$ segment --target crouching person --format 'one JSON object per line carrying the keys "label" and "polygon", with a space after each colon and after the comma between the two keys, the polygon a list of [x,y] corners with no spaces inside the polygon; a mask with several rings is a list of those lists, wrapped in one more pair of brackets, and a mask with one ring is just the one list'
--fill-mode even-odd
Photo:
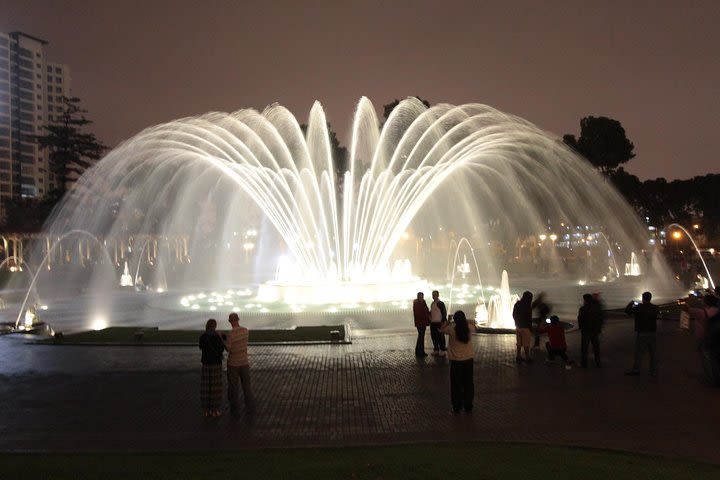
{"label": "crouching person", "polygon": [[556,314],[550,317],[550,323],[541,324],[538,330],[541,333],[547,333],[548,339],[546,346],[548,357],[548,361],[554,361],[556,356],[560,357],[563,361],[566,369],[572,369],[571,364],[567,356],[567,346],[565,336],[565,330],[561,324],[560,326],[559,318]]}

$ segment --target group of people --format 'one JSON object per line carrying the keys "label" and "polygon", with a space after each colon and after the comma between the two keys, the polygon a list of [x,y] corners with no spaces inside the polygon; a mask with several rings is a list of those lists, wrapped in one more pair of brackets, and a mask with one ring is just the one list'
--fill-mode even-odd
{"label": "group of people", "polygon": [[[532,292],[526,290],[514,306],[513,313],[516,329],[516,363],[532,363],[533,359],[530,354],[533,332],[535,337],[535,347],[539,346],[539,335],[547,334],[546,348],[548,361],[553,361],[556,356],[563,360],[566,369],[572,369],[572,363],[567,356],[567,345],[564,328],[560,323],[559,317],[555,315],[550,316],[551,307],[545,302],[544,293],[540,293],[534,302]],[[656,333],[659,308],[651,302],[652,296],[651,292],[643,292],[641,302],[631,301],[626,308],[626,313],[634,317],[635,347],[633,366],[626,375],[639,375],[643,358],[648,351],[650,359],[649,374],[655,376],[657,371],[657,351]],[[583,304],[579,309],[577,317],[578,327],[581,334],[581,368],[588,368],[589,349],[592,345],[595,367],[602,368],[600,337],[604,322],[604,310],[599,294],[583,294]],[[534,310],[538,312],[537,316],[533,317]]]}
{"label": "group of people", "polygon": [[[463,410],[468,413],[472,412],[474,395],[474,352],[468,322],[464,312],[460,309],[448,317],[445,304],[439,299],[439,293],[436,289],[432,294],[433,300],[429,308],[425,300],[423,292],[418,292],[413,304],[413,311],[414,323],[418,333],[415,351],[415,355],[420,358],[427,357],[424,346],[426,329],[429,325],[433,347],[433,356],[447,356],[450,364],[451,403],[454,414]],[[444,339],[447,334],[448,340]]]}
{"label": "group of people", "polygon": [[222,376],[222,364],[225,350],[227,353],[227,395],[231,414],[238,415],[239,409],[239,386],[242,386],[245,405],[247,413],[253,413],[255,408],[255,401],[251,386],[248,354],[247,350],[249,333],[247,328],[240,326],[238,314],[233,312],[227,317],[232,329],[228,334],[217,332],[217,320],[211,318],[206,322],[205,331],[199,338],[199,346],[202,353],[201,360],[202,365],[200,394],[203,413],[205,417],[217,417],[221,416],[222,390],[223,385]]}
{"label": "group of people", "polygon": [[[428,308],[423,292],[418,292],[413,305],[414,323],[418,333],[414,354],[420,358],[425,358],[425,332],[429,325],[434,356],[447,356],[450,363],[451,402],[454,413],[472,411],[474,394],[473,366],[474,354],[468,322],[464,312],[460,310],[449,316],[445,305],[436,289],[432,294],[432,303]],[[238,313],[231,313],[227,319],[232,328],[228,334],[218,332],[216,319],[208,319],[204,333],[199,337],[199,346],[202,352],[201,399],[203,414],[207,417],[221,416],[222,380],[222,363],[227,350],[227,394],[231,413],[237,415],[239,408],[239,387],[242,386],[246,412],[254,413],[255,401],[251,386],[248,356],[248,329],[240,326]],[[526,290],[515,304],[512,313],[516,328],[516,362],[532,363],[531,344],[539,349],[540,335],[546,334],[548,339],[545,345],[548,362],[558,357],[563,360],[566,369],[571,369],[572,362],[568,359],[565,329],[557,315],[550,315],[551,307],[546,303],[544,293],[540,292],[534,302],[532,292]],[[657,372],[657,345],[656,336],[659,308],[651,302],[653,294],[644,292],[640,301],[630,301],[624,312],[634,317],[635,347],[633,366],[626,374],[639,376],[644,355],[649,354],[649,374],[655,376]],[[695,321],[695,333],[700,354],[705,359],[717,359],[712,366],[714,379],[720,385],[720,321],[717,297],[709,294],[704,296],[702,307],[684,307]],[[581,367],[586,369],[591,345],[596,367],[602,367],[600,351],[600,337],[604,321],[604,311],[599,294],[585,294],[577,315],[578,327],[581,333]]]}

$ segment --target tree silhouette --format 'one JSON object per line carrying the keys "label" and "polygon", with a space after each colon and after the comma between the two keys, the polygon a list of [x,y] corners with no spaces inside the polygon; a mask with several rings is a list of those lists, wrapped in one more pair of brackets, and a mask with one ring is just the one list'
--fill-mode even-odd
{"label": "tree silhouette", "polygon": [[626,137],[626,133],[619,121],[604,117],[590,117],[582,118],[580,137],[576,139],[574,135],[568,134],[563,137],[563,142],[585,157],[591,164],[600,170],[603,174],[608,175],[614,171],[622,164],[626,163],[635,156],[633,143]]}
{"label": "tree silhouette", "polygon": [[68,97],[62,96],[63,110],[58,122],[43,127],[46,133],[35,137],[35,141],[39,144],[40,148],[49,150],[50,168],[57,180],[58,185],[55,193],[59,196],[65,193],[68,185],[79,177],[88,168],[98,160],[107,149],[92,133],[83,133],[82,128],[92,122],[84,117],[85,111],[79,107],[80,98],[75,97]]}

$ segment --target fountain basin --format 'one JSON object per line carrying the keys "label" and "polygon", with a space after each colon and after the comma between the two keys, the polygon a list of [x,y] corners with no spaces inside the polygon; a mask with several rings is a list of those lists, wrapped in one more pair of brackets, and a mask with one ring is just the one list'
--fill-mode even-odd
{"label": "fountain basin", "polygon": [[304,303],[316,305],[338,303],[377,303],[411,299],[420,291],[427,292],[429,288],[426,280],[418,278],[404,281],[382,281],[370,283],[348,282],[326,282],[288,283],[277,281],[272,281],[261,284],[258,289],[257,302],[278,302],[290,304]]}

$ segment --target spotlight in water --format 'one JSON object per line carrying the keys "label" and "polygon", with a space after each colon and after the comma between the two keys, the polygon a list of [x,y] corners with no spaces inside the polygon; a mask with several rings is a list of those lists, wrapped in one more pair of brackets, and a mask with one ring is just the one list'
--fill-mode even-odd
{"label": "spotlight in water", "polygon": [[92,320],[91,325],[91,329],[94,330],[100,330],[104,329],[108,327],[107,319],[102,315],[96,315]]}

